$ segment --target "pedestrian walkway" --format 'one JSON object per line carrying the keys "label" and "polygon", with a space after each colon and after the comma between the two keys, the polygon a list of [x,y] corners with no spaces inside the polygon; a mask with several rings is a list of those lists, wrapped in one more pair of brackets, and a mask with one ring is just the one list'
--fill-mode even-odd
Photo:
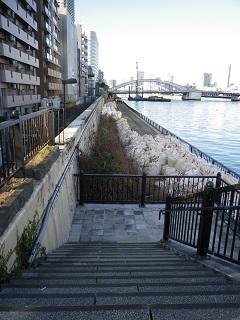
{"label": "pedestrian walkway", "polygon": [[76,210],[69,238],[69,242],[88,241],[100,241],[133,242],[154,242],[162,239],[163,225],[163,217],[159,222],[159,210],[164,207],[161,205],[151,205],[145,208],[140,208],[136,205],[119,205],[115,204],[109,205],[94,204],[76,207]]}

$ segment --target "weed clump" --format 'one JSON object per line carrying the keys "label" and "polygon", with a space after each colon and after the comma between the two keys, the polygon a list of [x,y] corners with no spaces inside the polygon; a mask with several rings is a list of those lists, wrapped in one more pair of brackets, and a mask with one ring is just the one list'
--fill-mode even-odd
{"label": "weed clump", "polygon": [[114,119],[102,114],[97,132],[93,135],[92,149],[89,154],[82,154],[79,158],[79,165],[80,169],[87,173],[110,174],[125,174],[138,173],[138,169],[131,160],[126,157],[124,150],[120,142],[118,131],[116,124]]}

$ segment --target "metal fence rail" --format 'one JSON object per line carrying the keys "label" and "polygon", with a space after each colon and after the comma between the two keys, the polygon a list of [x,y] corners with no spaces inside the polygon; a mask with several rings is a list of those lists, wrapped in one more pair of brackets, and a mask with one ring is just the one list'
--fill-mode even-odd
{"label": "metal fence rail", "polygon": [[18,123],[18,121],[8,121],[7,123],[5,122],[1,124],[0,125],[0,185],[9,177],[13,175],[21,166],[21,164],[17,160],[17,156],[15,151],[15,147],[17,144],[16,137],[17,133],[16,130]]}
{"label": "metal fence rail", "polygon": [[87,203],[138,203],[143,206],[147,203],[164,203],[169,192],[173,196],[187,195],[187,194],[203,190],[208,181],[212,181],[216,186],[222,184],[221,176],[170,176],[147,176],[146,174],[140,175],[122,175],[100,174],[88,174],[83,173],[75,175],[75,179],[77,200],[80,204]]}
{"label": "metal fence rail", "polygon": [[166,202],[164,236],[164,240],[172,239],[192,247],[196,248],[199,255],[205,255],[209,253],[231,261],[240,264],[240,184],[217,188],[213,188],[213,184],[208,183],[204,191],[191,195],[173,198],[169,195]]}
{"label": "metal fence rail", "polygon": [[224,173],[232,175],[232,176],[240,181],[240,174],[231,169],[230,169],[221,163],[197,148],[178,136],[173,133],[142,114],[136,110],[132,108],[125,103],[124,104],[142,119],[157,130],[162,134],[166,136],[170,136],[175,138],[183,143],[188,145],[190,152],[194,154],[212,164],[217,166]]}
{"label": "metal fence rail", "polygon": [[0,123],[0,186],[4,185],[3,184],[20,170],[24,168],[25,164],[41,149],[46,145],[54,142],[54,115],[52,110],[48,109],[44,109],[27,115],[21,116],[17,119]]}

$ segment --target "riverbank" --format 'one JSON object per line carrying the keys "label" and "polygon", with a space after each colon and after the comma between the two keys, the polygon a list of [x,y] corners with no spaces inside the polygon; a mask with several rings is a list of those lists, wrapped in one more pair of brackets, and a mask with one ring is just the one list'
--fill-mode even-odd
{"label": "riverbank", "polygon": [[[136,120],[136,115],[131,113],[124,104],[120,102],[117,107],[115,101],[105,104],[103,112],[114,118],[116,120],[119,132],[120,139],[128,157],[134,160],[142,172],[143,171],[149,175],[173,175],[204,176],[215,176],[220,171],[218,167],[209,163],[203,159],[190,152],[188,145],[184,144],[174,137],[161,135],[163,134],[153,132],[150,126],[151,134],[146,134],[144,127],[147,126],[141,119]],[[223,179],[230,184],[233,184],[239,182],[235,178],[228,174],[221,172]],[[133,129],[138,127],[137,132]],[[142,122],[139,127],[139,121]]]}
{"label": "riverbank", "polygon": [[129,106],[156,123],[167,129],[202,151],[224,165],[231,170],[236,172],[240,177],[240,114],[239,112],[240,104],[228,101],[214,100],[209,99],[201,101],[183,101],[174,98],[172,101],[166,104],[155,102],[156,103],[146,102],[133,102],[124,100]]}

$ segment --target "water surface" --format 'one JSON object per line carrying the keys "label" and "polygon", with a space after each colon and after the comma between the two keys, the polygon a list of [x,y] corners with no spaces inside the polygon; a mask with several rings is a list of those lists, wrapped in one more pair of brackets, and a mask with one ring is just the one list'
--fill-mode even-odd
{"label": "water surface", "polygon": [[176,98],[169,102],[165,103],[161,102],[142,102],[126,101],[129,105],[156,122],[206,153],[233,170],[240,174],[240,102],[235,102],[219,100],[185,101]]}

